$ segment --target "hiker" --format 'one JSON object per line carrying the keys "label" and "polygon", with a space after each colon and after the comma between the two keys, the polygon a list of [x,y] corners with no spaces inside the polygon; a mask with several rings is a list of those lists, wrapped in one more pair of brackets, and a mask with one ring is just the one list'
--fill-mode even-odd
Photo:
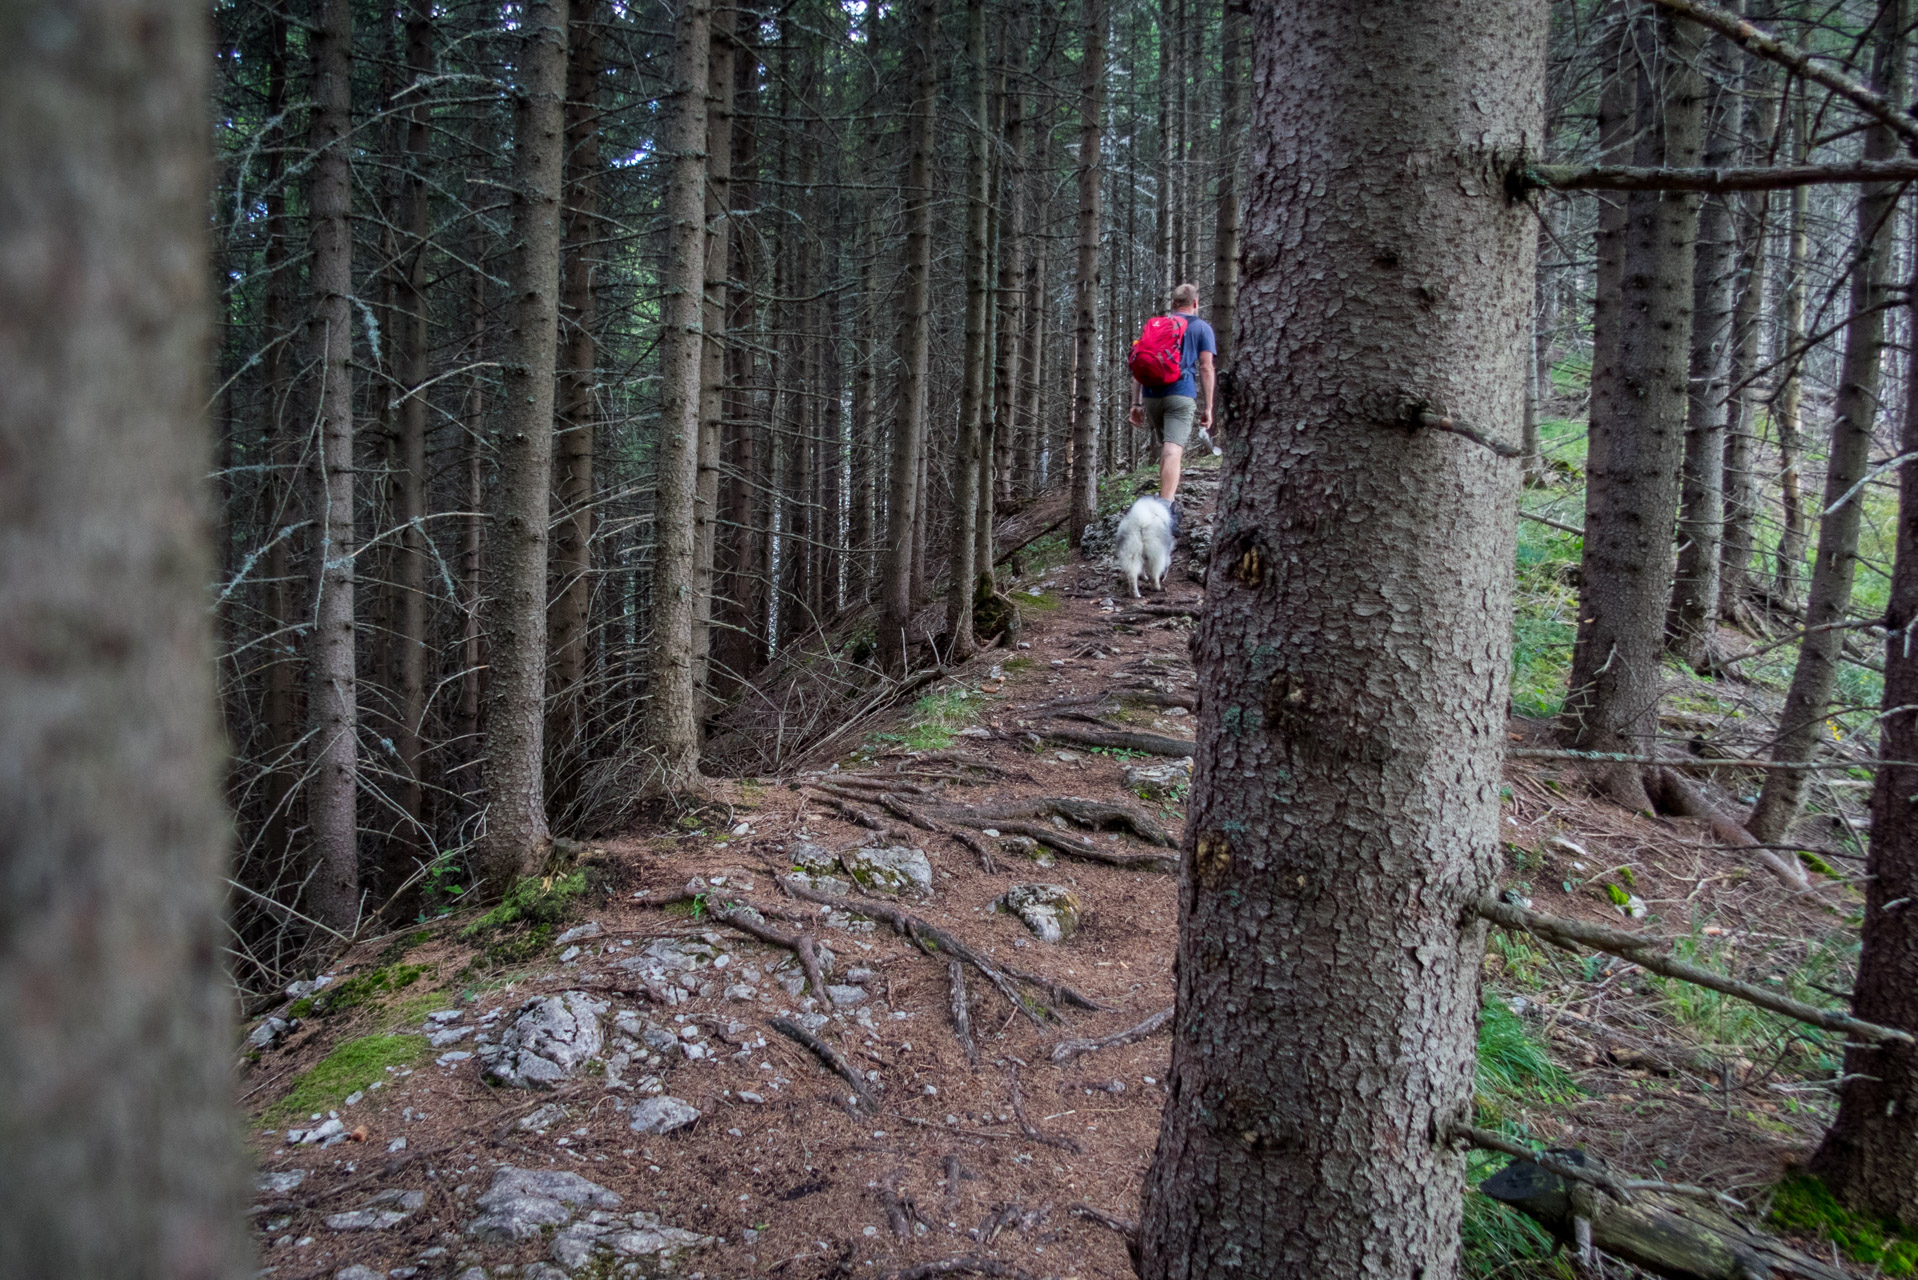
{"label": "hiker", "polygon": [[[1216,336],[1211,326],[1197,315],[1199,294],[1196,285],[1182,282],[1171,291],[1171,312],[1148,322],[1133,357],[1134,385],[1129,421],[1136,427],[1149,420],[1160,447],[1160,498],[1175,508],[1183,453],[1195,426],[1209,430],[1213,420]],[[1155,348],[1178,338],[1179,358],[1175,378],[1165,377],[1169,370],[1142,381],[1138,371],[1148,367]],[[1203,408],[1199,401],[1199,387],[1203,386]],[[1149,358],[1142,365],[1141,354]]]}

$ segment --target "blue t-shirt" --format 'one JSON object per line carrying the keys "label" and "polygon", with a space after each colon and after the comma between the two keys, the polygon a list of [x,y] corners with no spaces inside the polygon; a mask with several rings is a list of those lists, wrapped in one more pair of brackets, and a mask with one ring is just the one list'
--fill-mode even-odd
{"label": "blue t-shirt", "polygon": [[1181,375],[1179,381],[1161,388],[1141,387],[1145,397],[1185,396],[1197,400],[1199,394],[1197,376],[1199,354],[1206,351],[1217,355],[1216,336],[1210,324],[1195,315],[1188,321],[1183,342],[1181,360]]}

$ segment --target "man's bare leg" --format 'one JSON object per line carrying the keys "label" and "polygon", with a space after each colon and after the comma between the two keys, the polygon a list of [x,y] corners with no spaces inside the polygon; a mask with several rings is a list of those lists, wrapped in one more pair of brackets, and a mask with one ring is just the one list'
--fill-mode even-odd
{"label": "man's bare leg", "polygon": [[1160,465],[1161,479],[1159,495],[1163,500],[1170,502],[1174,499],[1180,482],[1181,464],[1183,450],[1182,446],[1168,442],[1162,445]]}

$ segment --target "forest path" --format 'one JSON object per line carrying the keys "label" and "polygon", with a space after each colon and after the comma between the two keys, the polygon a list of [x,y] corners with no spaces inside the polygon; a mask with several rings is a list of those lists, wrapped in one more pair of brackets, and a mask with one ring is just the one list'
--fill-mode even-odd
{"label": "forest path", "polygon": [[[1019,648],[984,651],[928,692],[917,716],[819,773],[717,786],[725,805],[684,815],[675,829],[606,841],[591,870],[596,889],[565,923],[590,922],[599,932],[514,968],[489,965],[450,927],[360,948],[335,968],[341,981],[426,967],[397,995],[308,1021],[251,1069],[263,1174],[309,1173],[296,1190],[260,1196],[263,1258],[277,1277],[453,1276],[544,1276],[582,1236],[478,1240],[468,1230],[499,1168],[575,1172],[666,1225],[709,1238],[677,1262],[681,1275],[868,1275],[960,1254],[995,1260],[1035,1276],[1128,1276],[1122,1236],[1069,1209],[1080,1202],[1129,1220],[1156,1137],[1170,1044],[1162,1026],[1138,1041],[1052,1061],[1061,1041],[1120,1033],[1170,1006],[1177,919],[1175,864],[1184,790],[1147,802],[1126,785],[1129,767],[1184,777],[1174,758],[1041,740],[1048,732],[1191,738],[1195,696],[1185,642],[1201,596],[1182,545],[1165,588],[1134,609],[1107,568],[1076,558],[1012,586],[1026,620]],[[272,1100],[372,1039],[476,1030],[494,1041],[530,1000],[576,990],[607,1002],[606,1074],[587,1068],[545,1095],[483,1083],[473,1038],[431,1049],[341,1103],[292,1118]],[[819,859],[908,841],[927,854],[933,892],[845,898],[843,910],[783,897],[771,877],[809,859],[823,868],[809,880],[832,890],[850,877]],[[1031,1017],[976,966],[965,973],[975,1064],[955,1036],[947,954],[926,955],[885,923],[851,916],[865,906],[908,912],[969,947],[986,967],[1066,984],[1099,1009],[1076,1008],[1015,977],[1004,987],[1054,1011]],[[832,953],[830,1010],[805,992],[793,955],[718,920],[735,903],[759,907],[773,933],[810,932]],[[1050,943],[999,905],[1018,884],[1070,895],[1081,920],[1069,937]],[[848,1085],[771,1022],[802,1023],[868,1079],[877,1110],[848,1107]],[[654,1087],[700,1111],[697,1123],[660,1136],[632,1133],[630,1119]],[[366,1145],[285,1145],[284,1130],[330,1111]],[[1217,472],[1198,473],[1183,492],[1188,535],[1208,520]],[[379,1196],[424,1191],[419,1209],[395,1199],[384,1229],[337,1229],[379,1219]],[[1103,832],[1069,821],[1036,802],[1063,798],[1068,813],[1122,824]],[[1068,849],[1136,863],[1117,867],[1037,846],[1021,827]],[[968,840],[908,826],[912,816],[965,832]]]}

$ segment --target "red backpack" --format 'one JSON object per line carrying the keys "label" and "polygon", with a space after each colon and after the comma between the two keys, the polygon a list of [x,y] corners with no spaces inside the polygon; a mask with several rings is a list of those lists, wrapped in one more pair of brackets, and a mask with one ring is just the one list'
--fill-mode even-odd
{"label": "red backpack", "polygon": [[1127,366],[1135,379],[1144,387],[1158,389],[1176,384],[1182,377],[1182,348],[1190,317],[1175,313],[1151,317],[1146,323],[1140,337],[1132,347]]}

